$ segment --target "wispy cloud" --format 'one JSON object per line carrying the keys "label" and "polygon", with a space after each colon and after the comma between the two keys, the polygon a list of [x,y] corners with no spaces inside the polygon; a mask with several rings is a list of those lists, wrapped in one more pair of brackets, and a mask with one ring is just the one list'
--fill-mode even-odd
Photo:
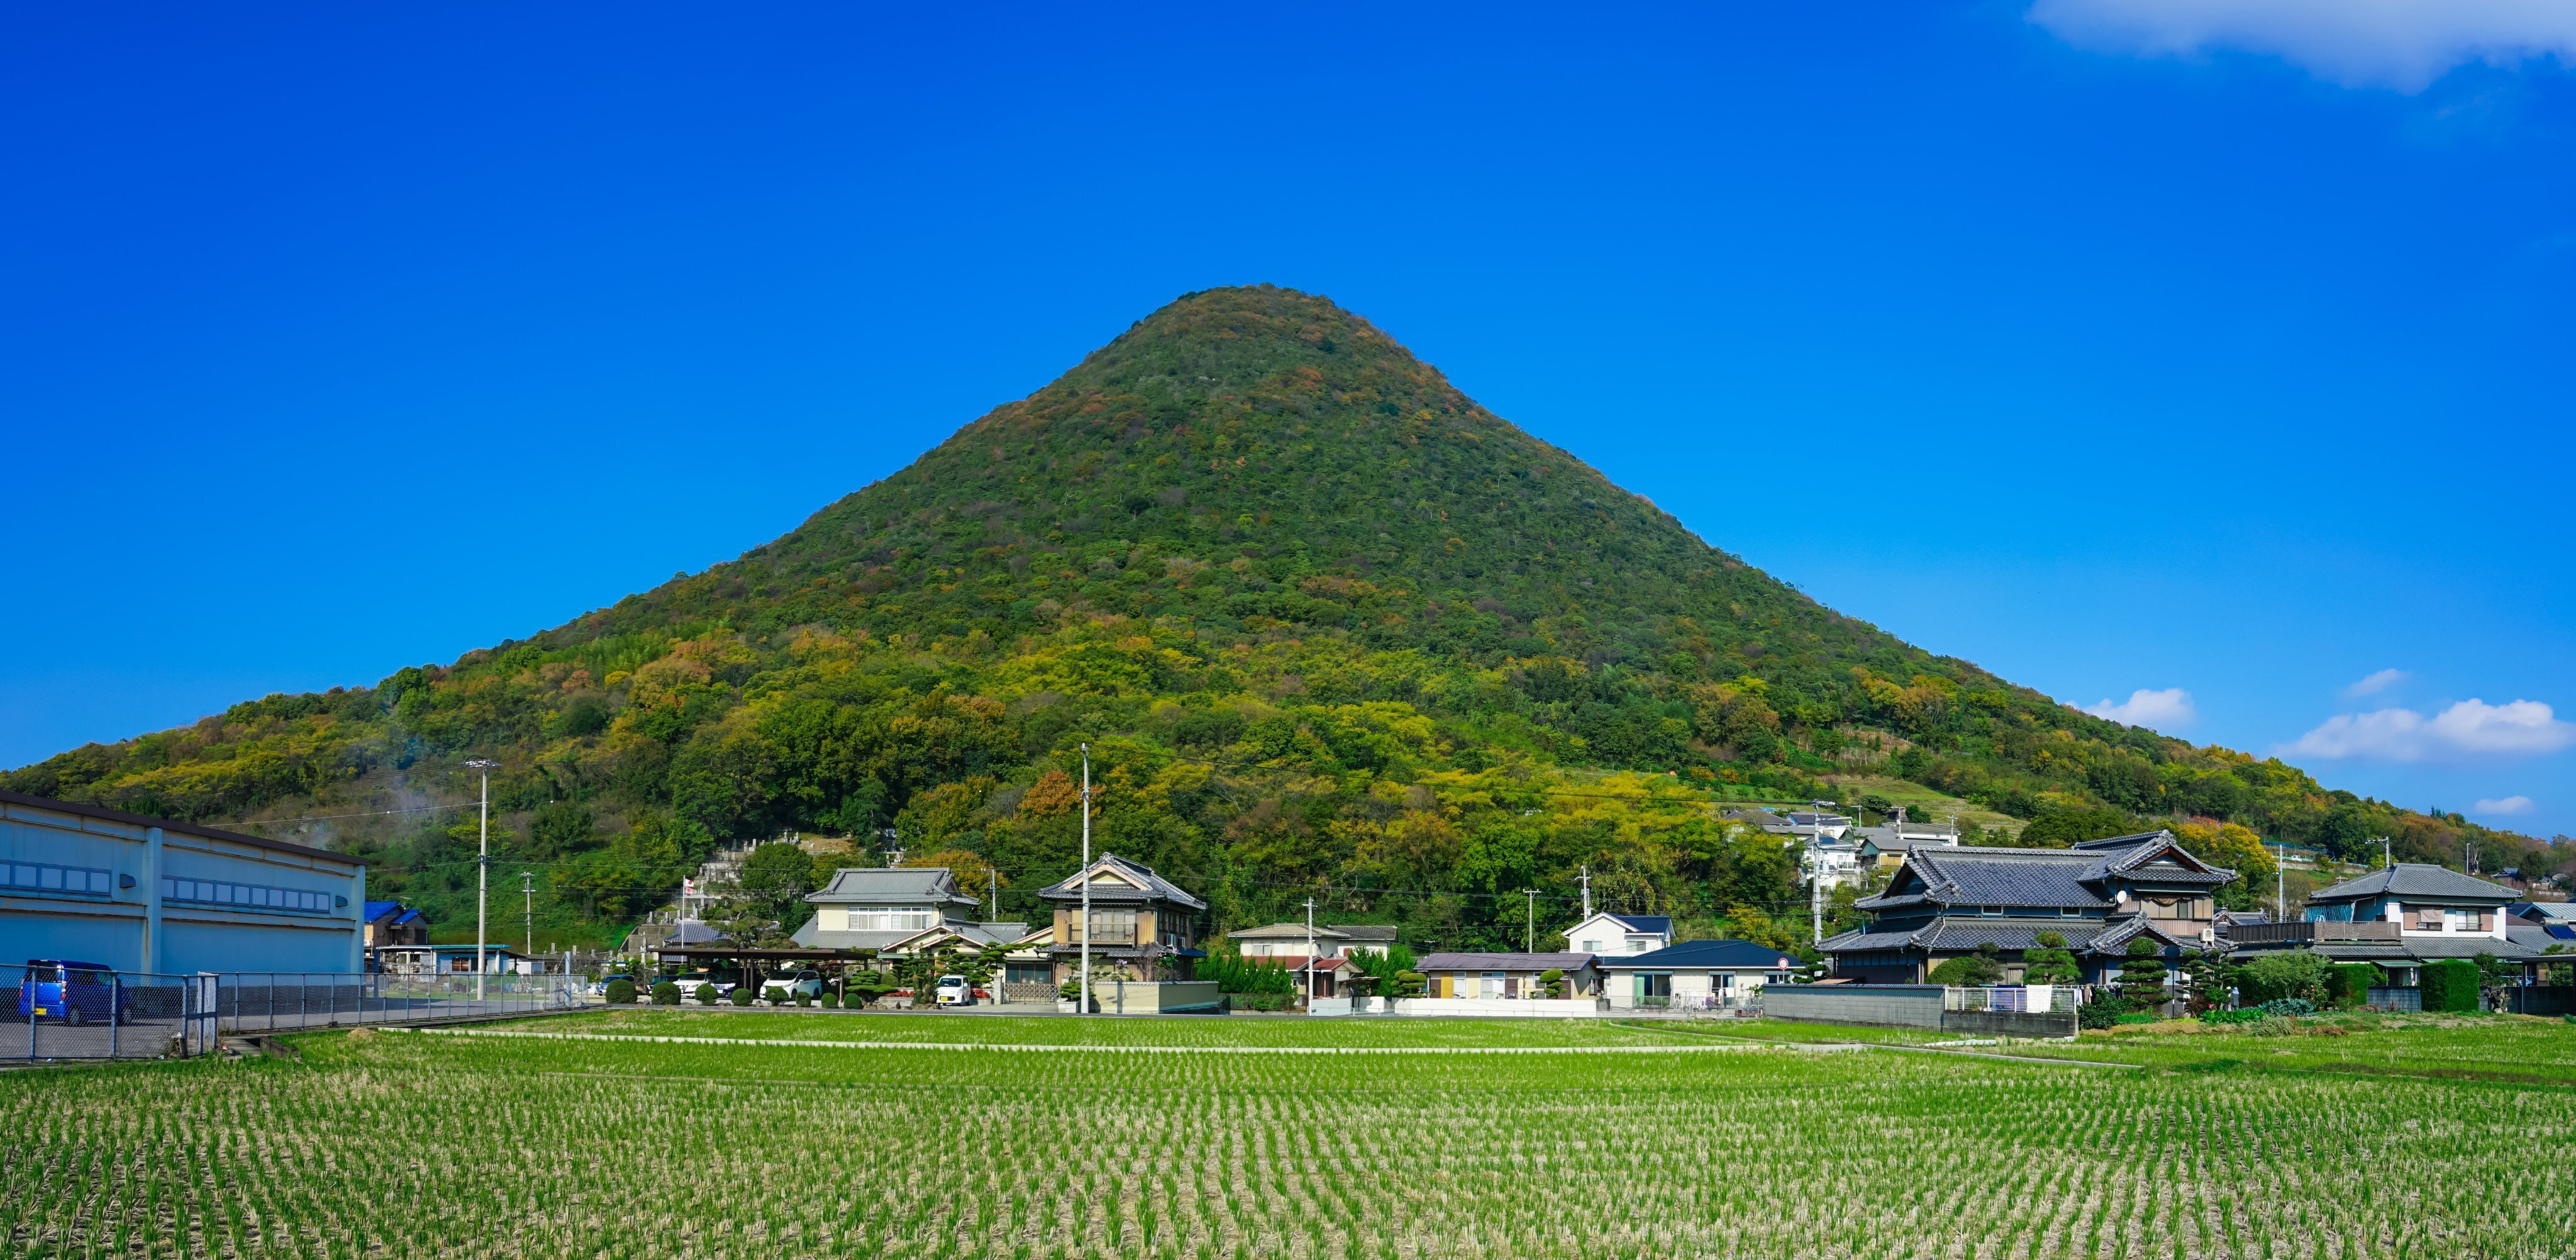
{"label": "wispy cloud", "polygon": [[2076,46],[2098,51],[2138,55],[2195,56],[2222,49],[2276,55],[2322,79],[2349,87],[2388,87],[2412,94],[2454,68],[2477,60],[2506,67],[2545,57],[2576,62],[2576,5],[2563,0],[2035,0],[2027,18]]}
{"label": "wispy cloud", "polygon": [[2116,703],[2106,698],[2082,711],[2128,726],[2161,729],[2186,725],[2197,719],[2196,709],[2189,691],[2179,688],[2155,690],[2142,689],[2135,690],[2127,701]]}
{"label": "wispy cloud", "polygon": [[2532,813],[2534,806],[2532,799],[2523,795],[2515,795],[2499,799],[2481,799],[2476,801],[2471,813],[2482,815],[2520,815]]}
{"label": "wispy cloud", "polygon": [[2430,716],[2403,707],[2332,717],[2280,751],[2290,755],[2327,759],[2353,758],[2396,761],[2471,759],[2537,755],[2576,745],[2576,724],[2555,719],[2551,705],[2519,699],[2500,706],[2469,698]]}
{"label": "wispy cloud", "polygon": [[2377,671],[2355,682],[2344,689],[2343,693],[2346,697],[2355,698],[2376,694],[2409,677],[2407,672],[2392,668]]}

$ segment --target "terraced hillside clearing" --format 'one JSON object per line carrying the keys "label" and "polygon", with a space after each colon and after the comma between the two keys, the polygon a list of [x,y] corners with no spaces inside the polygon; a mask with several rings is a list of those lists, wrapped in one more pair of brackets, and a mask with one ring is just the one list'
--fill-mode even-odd
{"label": "terraced hillside clearing", "polygon": [[[1014,1051],[1039,1031],[992,1019],[903,1019],[951,1043],[887,1049],[369,1033],[303,1038],[301,1058],[24,1073],[0,1090],[0,1187],[14,1255],[510,1256],[1297,1257],[2160,1257],[2556,1256],[2576,1251],[2568,1172],[2541,1153],[2576,1139],[2576,1090],[2323,1075],[2110,1071],[1898,1052],[1623,1053],[1617,1027],[1390,1025],[1373,1037],[1459,1051],[1419,1056]],[[1061,1021],[1048,1044],[1098,1025],[1124,1046],[1164,1036],[1285,1044],[1287,1021]],[[1580,1044],[1592,1053],[1490,1054],[1460,1040],[1518,1048]],[[706,1030],[788,1031],[784,1015],[759,1025],[707,1019]]]}

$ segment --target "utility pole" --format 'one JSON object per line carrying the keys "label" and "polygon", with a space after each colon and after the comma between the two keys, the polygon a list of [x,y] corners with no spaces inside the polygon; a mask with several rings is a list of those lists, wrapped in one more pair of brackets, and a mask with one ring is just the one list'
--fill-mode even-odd
{"label": "utility pole", "polygon": [[1089,778],[1087,742],[1080,745],[1082,758],[1081,804],[1082,882],[1078,932],[1080,939],[1080,958],[1078,974],[1077,1013],[1089,1013],[1090,991],[1090,903],[1091,829],[1089,803],[1091,792]]}
{"label": "utility pole", "polygon": [[1580,876],[1582,887],[1582,902],[1583,918],[1587,920],[1592,916],[1592,906],[1589,882],[1588,863],[1580,868]]}
{"label": "utility pole", "polygon": [[2392,841],[2390,837],[2383,836],[2375,839],[2383,846],[2383,870],[2390,869],[2393,865],[2393,856]]}
{"label": "utility pole", "polygon": [[488,864],[489,769],[497,767],[498,762],[476,757],[465,764],[481,771],[480,835],[478,845],[478,923],[476,957],[476,998],[478,1002],[485,998],[486,942],[488,928]]}
{"label": "utility pole", "polygon": [[988,896],[991,907],[989,921],[998,921],[998,887],[996,871],[988,864],[986,868],[987,872]]}
{"label": "utility pole", "polygon": [[1534,906],[1535,890],[1524,888],[1526,918],[1525,926],[1525,953],[1534,952]]}
{"label": "utility pole", "polygon": [[1310,1011],[1314,995],[1314,963],[1315,956],[1313,914],[1315,901],[1310,897],[1305,901],[1306,919],[1305,994]]}
{"label": "utility pole", "polygon": [[520,874],[523,881],[523,911],[524,953],[531,958],[535,957],[533,946],[533,873],[524,871]]}
{"label": "utility pole", "polygon": [[1814,812],[1809,845],[1810,861],[1811,906],[1813,941],[1820,946],[1822,938],[1822,878],[1825,862],[1822,848],[1826,809],[1835,805],[1834,801],[1819,800],[1810,802]]}

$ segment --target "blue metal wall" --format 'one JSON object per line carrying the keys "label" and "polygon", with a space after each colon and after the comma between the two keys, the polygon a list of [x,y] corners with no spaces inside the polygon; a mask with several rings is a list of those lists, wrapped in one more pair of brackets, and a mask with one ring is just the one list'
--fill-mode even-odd
{"label": "blue metal wall", "polygon": [[67,957],[137,973],[183,974],[201,971],[359,972],[365,968],[360,914],[366,888],[364,867],[327,851],[11,793],[0,793],[0,962]]}

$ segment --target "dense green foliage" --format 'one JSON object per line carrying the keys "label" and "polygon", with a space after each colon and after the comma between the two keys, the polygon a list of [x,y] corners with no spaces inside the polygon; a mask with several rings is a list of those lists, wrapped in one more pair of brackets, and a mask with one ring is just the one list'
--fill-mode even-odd
{"label": "dense green foliage", "polygon": [[[466,757],[495,756],[500,860],[549,878],[540,936],[602,937],[657,904],[716,846],[777,834],[898,832],[910,859],[998,869],[1004,917],[1044,918],[1031,893],[1072,868],[1080,744],[1092,745],[1104,847],[1151,863],[1210,898],[1220,927],[1277,919],[1310,894],[1331,911],[1394,920],[1425,946],[1518,947],[1522,888],[1542,889],[1561,923],[1585,865],[1603,906],[1680,915],[1687,932],[1797,937],[1768,918],[1798,909],[1797,871],[1776,843],[1721,821],[1715,803],[1829,796],[1828,775],[1894,774],[2029,820],[2028,842],[2063,844],[2159,818],[2224,820],[2343,853],[2392,833],[2400,859],[2439,860],[2474,842],[2493,866],[2548,864],[2521,839],[2328,791],[2292,767],[2104,722],[1836,613],[1695,537],[1671,517],[1480,407],[1376,329],[1322,299],[1264,286],[1191,294],[1141,322],[1048,387],[975,421],[901,472],[831,505],[779,540],[535,636],[355,689],[246,702],[189,727],[74,750],[7,775],[7,787],[150,813],[247,825],[353,852],[370,862],[370,890],[427,907],[448,937],[469,921],[474,824],[449,806],[471,796]],[[759,869],[753,895],[791,929],[811,874]]]}
{"label": "dense green foliage", "polygon": [[2477,966],[2468,959],[2443,959],[2426,963],[2420,970],[2420,994],[2424,1012],[2456,1013],[2473,1012],[2480,1009],[2480,979]]}

